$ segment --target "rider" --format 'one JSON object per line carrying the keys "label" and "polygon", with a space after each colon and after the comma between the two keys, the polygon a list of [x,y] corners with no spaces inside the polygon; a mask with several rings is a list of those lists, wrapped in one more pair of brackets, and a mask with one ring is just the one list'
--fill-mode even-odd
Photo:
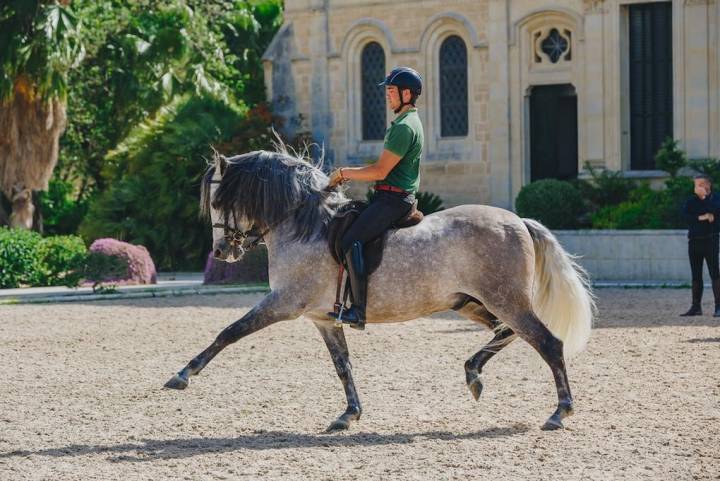
{"label": "rider", "polygon": [[[406,216],[412,208],[419,185],[419,169],[424,139],[423,128],[415,104],[422,90],[422,77],[412,68],[399,66],[393,69],[379,86],[385,86],[388,105],[397,116],[387,130],[384,139],[384,150],[376,163],[361,167],[342,167],[331,173],[329,186],[333,187],[350,180],[375,182],[374,188],[375,192],[370,204],[360,215],[344,235],[341,242],[349,278],[353,303],[351,307],[343,312],[341,321],[357,329],[364,329],[367,298],[367,274],[364,263],[363,252],[364,244],[380,236],[396,222]],[[335,313],[328,314],[335,319]]]}

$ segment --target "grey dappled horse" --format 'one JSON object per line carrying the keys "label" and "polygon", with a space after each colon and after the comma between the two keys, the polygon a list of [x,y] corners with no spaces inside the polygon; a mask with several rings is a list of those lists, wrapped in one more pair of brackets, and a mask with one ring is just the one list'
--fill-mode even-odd
{"label": "grey dappled horse", "polygon": [[[522,219],[511,212],[490,206],[464,205],[428,215],[419,225],[389,232],[381,266],[370,276],[367,311],[367,323],[401,322],[450,309],[495,331],[494,339],[465,363],[466,382],[476,400],[482,392],[480,374],[486,362],[518,336],[530,344],[549,365],[555,380],[559,400],[557,408],[544,425],[544,430],[562,428],[562,419],[572,414],[573,404],[563,356],[583,349],[590,335],[594,303],[584,271],[565,252],[550,231],[536,221]],[[303,317],[313,320],[327,346],[346,393],[348,408],[327,430],[347,429],[352,421],[359,420],[362,410],[352,377],[349,353],[342,327],[337,327],[325,314],[333,307],[338,269],[327,246],[327,227],[337,208],[350,200],[340,192],[327,191],[328,178],[318,167],[281,149],[282,153],[261,151],[228,158],[218,156],[203,179],[201,208],[212,220],[215,257],[230,262],[239,260],[247,247],[263,238],[268,248],[270,293],[239,320],[225,328],[210,345],[164,385],[169,388],[182,389],[226,346],[273,323]]]}

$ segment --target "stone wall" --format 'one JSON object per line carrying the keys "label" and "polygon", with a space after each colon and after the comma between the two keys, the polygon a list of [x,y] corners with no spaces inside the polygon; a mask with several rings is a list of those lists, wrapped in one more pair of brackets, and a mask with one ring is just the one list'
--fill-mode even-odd
{"label": "stone wall", "polygon": [[[552,231],[568,252],[580,256],[579,262],[590,274],[594,281],[673,282],[689,283],[691,277],[687,249],[687,230],[599,230],[595,231]],[[709,283],[706,268],[704,274]]]}

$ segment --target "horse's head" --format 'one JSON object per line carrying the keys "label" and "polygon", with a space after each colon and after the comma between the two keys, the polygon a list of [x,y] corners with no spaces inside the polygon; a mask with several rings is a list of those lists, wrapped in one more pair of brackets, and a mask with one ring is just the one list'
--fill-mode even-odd
{"label": "horse's head", "polygon": [[261,239],[262,235],[257,227],[243,216],[239,215],[233,203],[224,202],[217,197],[217,192],[223,182],[228,166],[228,161],[224,156],[216,155],[214,164],[208,171],[204,179],[202,209],[209,217],[212,224],[213,242],[212,252],[215,259],[230,263],[241,260],[246,250],[258,244]]}
{"label": "horse's head", "polygon": [[319,168],[303,158],[290,155],[284,150],[280,152],[256,151],[228,158],[218,155],[206,173],[202,183],[201,212],[211,219],[213,230],[213,254],[217,259],[229,262],[240,260],[246,250],[258,244],[268,232],[276,230],[297,240],[308,240],[322,237],[337,205],[348,200],[340,193],[327,191],[328,178]]}

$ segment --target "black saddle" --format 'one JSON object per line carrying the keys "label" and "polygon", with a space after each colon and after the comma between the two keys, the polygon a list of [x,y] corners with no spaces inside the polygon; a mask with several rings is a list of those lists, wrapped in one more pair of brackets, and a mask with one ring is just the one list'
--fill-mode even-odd
{"label": "black saddle", "polygon": [[[346,231],[369,204],[365,201],[352,201],[342,206],[338,210],[328,226],[328,241],[330,252],[337,263],[342,264],[343,255],[341,245],[341,239]],[[373,273],[381,264],[387,232],[377,238],[365,244],[363,249],[365,265],[368,275]],[[391,229],[410,227],[420,223],[424,217],[423,213],[417,209],[417,200],[408,214],[393,225]]]}

